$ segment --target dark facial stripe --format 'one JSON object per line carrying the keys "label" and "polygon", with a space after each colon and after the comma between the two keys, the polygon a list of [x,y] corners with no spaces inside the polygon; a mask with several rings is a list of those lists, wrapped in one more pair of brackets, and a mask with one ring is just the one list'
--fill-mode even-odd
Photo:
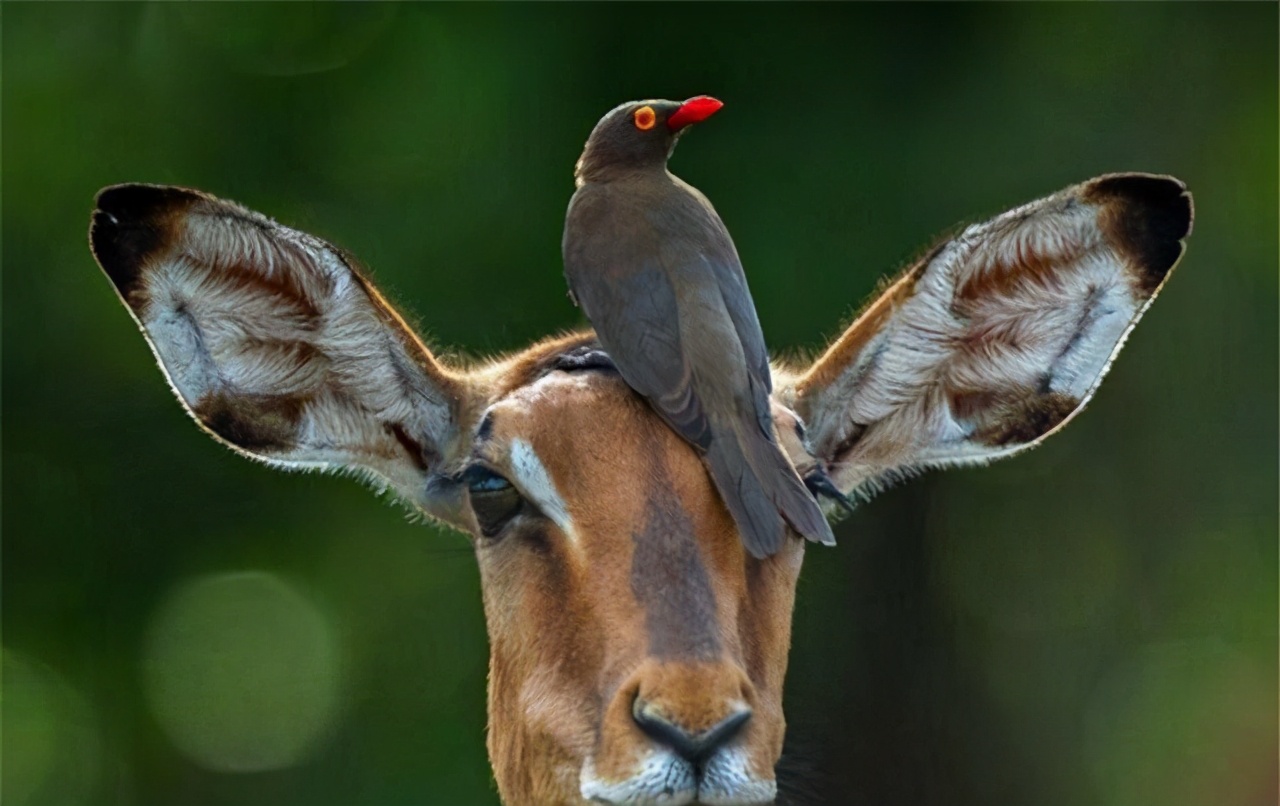
{"label": "dark facial stripe", "polygon": [[715,597],[695,537],[692,521],[676,495],[656,445],[653,454],[657,479],[641,531],[633,534],[634,547],[631,574],[631,584],[634,595],[645,611],[650,654],[660,658],[713,659],[720,654]]}

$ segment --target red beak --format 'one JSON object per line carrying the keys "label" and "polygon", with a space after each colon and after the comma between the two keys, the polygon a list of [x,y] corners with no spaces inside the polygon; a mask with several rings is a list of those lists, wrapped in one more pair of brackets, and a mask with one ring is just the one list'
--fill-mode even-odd
{"label": "red beak", "polygon": [[667,119],[667,127],[672,131],[678,131],[686,126],[704,121],[717,111],[723,106],[722,102],[710,96],[697,96],[686,101]]}

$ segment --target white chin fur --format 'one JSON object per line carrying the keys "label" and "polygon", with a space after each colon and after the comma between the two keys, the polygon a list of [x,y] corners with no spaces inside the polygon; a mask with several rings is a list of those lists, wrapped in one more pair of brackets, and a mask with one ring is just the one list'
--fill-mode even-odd
{"label": "white chin fur", "polygon": [[776,780],[761,780],[750,773],[745,752],[739,748],[732,748],[716,754],[704,765],[699,785],[697,802],[711,806],[742,806],[771,803],[777,796]]}
{"label": "white chin fur", "polygon": [[776,781],[758,779],[748,771],[746,755],[741,749],[735,748],[719,752],[704,764],[700,781],[693,765],[669,752],[651,752],[632,777],[612,783],[597,776],[593,760],[589,759],[582,770],[580,792],[584,799],[598,803],[641,806],[682,806],[693,803],[715,806],[751,806],[770,803],[776,798]]}

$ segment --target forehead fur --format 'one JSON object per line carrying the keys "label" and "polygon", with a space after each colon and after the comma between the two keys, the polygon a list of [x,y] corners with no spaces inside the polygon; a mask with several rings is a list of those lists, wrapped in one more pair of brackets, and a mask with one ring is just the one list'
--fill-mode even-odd
{"label": "forehead fur", "polygon": [[564,449],[575,443],[611,442],[622,432],[642,439],[651,432],[665,427],[643,399],[631,389],[614,370],[561,368],[565,356],[559,355],[529,372],[527,382],[509,391],[490,406],[486,420],[480,427],[487,429],[498,439],[520,438],[530,441],[542,452],[567,453]]}
{"label": "forehead fur", "polygon": [[562,366],[566,356],[572,356],[593,349],[599,349],[599,344],[593,332],[584,331],[565,334],[545,339],[517,354],[500,358],[472,371],[475,381],[487,387],[489,392],[487,396],[490,403],[496,402],[518,390],[533,383]]}

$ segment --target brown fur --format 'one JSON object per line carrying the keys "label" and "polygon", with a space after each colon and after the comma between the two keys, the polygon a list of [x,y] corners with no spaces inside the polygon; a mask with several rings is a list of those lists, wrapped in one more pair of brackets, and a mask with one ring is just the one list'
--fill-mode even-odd
{"label": "brown fur", "polygon": [[1007,259],[995,260],[974,271],[955,291],[954,308],[961,312],[966,304],[999,296],[1008,296],[1020,286],[1027,284],[1041,284],[1052,283],[1061,263],[1074,256],[1040,252],[1027,248],[1025,244],[1020,244],[1020,248]]}
{"label": "brown fur", "polygon": [[997,408],[992,424],[975,434],[975,439],[994,446],[1031,442],[1046,434],[1061,423],[1080,406],[1080,401],[1070,396],[1056,393],[1032,395],[1008,405]]}
{"label": "brown fur", "polygon": [[299,421],[306,403],[305,398],[288,396],[254,397],[213,393],[205,396],[195,403],[192,410],[208,428],[219,436],[246,449],[279,452],[293,447]]}
{"label": "brown fur", "polygon": [[250,289],[255,293],[277,298],[284,304],[297,311],[300,316],[312,320],[320,315],[320,309],[306,287],[297,281],[294,275],[282,272],[268,275],[255,268],[241,264],[235,264],[221,269],[223,277],[228,281]]}
{"label": "brown fur", "polygon": [[[631,711],[636,696],[654,703],[668,719],[696,733],[725,718],[730,700],[745,700],[755,712],[740,738],[758,775],[771,778],[784,731],[781,703],[794,590],[803,545],[793,537],[780,555],[763,561],[748,557],[694,450],[672,433],[615,375],[600,373],[560,374],[536,394],[524,385],[498,401],[492,411],[492,442],[499,456],[512,439],[527,439],[542,458],[574,517],[577,544],[545,522],[527,528],[547,531],[542,541],[520,531],[477,546],[491,639],[490,750],[506,803],[576,803],[577,772],[590,754],[600,775],[625,779],[651,741],[636,728]],[[515,365],[530,378],[539,377],[535,356]],[[530,689],[545,703],[530,719]],[[635,489],[639,495],[618,497],[618,489]],[[534,544],[550,547],[545,555],[535,553]]]}

